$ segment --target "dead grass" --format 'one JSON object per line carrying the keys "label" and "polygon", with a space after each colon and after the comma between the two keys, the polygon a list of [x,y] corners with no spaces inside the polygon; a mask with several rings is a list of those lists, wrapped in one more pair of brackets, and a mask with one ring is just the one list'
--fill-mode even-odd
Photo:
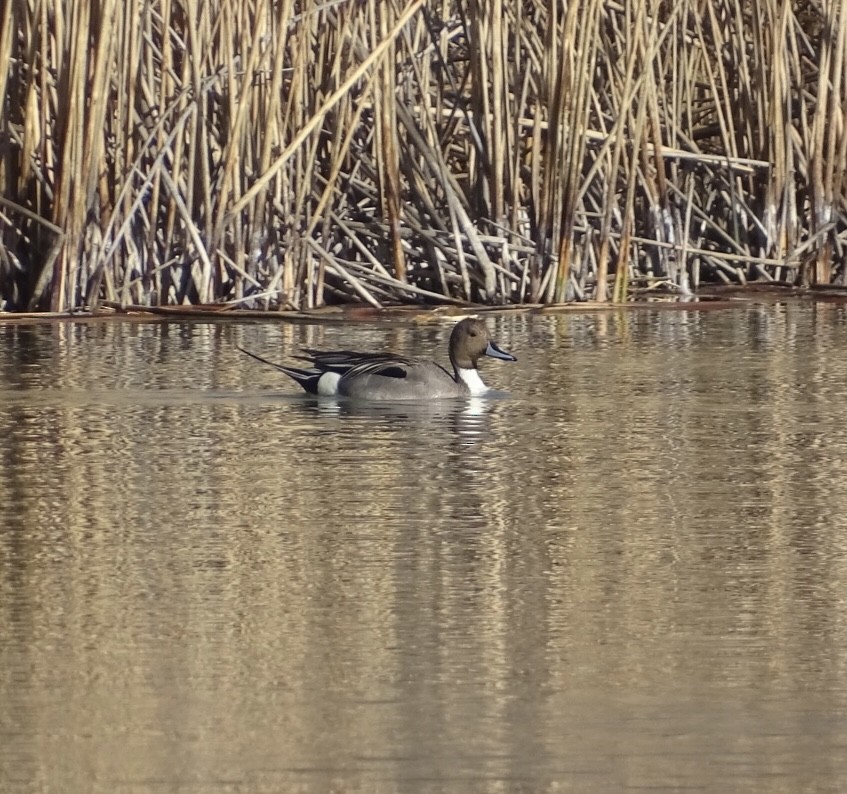
{"label": "dead grass", "polygon": [[807,284],[845,283],[844,244],[847,239],[846,0],[823,3],[725,0],[629,3],[474,0],[467,2],[224,0],[0,0],[0,186],[0,308],[19,311],[94,308],[100,302],[142,306],[219,303],[255,308],[311,309],[335,301],[362,301],[375,307],[398,302],[556,303],[572,299],[626,300],[636,282],[689,294],[703,281],[742,283],[755,279]]}

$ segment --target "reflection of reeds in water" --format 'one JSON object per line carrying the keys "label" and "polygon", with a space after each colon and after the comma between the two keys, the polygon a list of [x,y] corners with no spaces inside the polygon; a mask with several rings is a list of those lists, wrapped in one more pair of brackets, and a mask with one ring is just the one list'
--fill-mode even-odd
{"label": "reflection of reeds in water", "polygon": [[131,0],[3,2],[0,17],[0,125],[0,295],[6,308],[71,308],[106,301],[131,304],[231,301],[238,305],[309,308],[333,301],[557,302],[575,297],[624,300],[634,284],[666,283],[685,293],[705,278],[740,282],[752,277],[822,283],[836,279],[844,240],[847,137],[844,131],[846,3],[735,2],[610,4],[596,0],[568,3],[498,0],[453,4],[350,2]]}

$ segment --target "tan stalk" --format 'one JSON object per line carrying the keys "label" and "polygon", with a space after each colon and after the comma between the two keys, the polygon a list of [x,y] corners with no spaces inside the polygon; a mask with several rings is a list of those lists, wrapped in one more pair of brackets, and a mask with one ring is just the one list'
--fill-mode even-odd
{"label": "tan stalk", "polygon": [[[395,55],[395,46],[392,41],[378,70],[379,79],[375,81],[374,100],[378,113],[377,135],[379,164],[378,172],[381,178],[384,205],[383,210],[389,229],[389,248],[395,276],[401,282],[406,282],[406,265],[401,236],[401,192],[396,112]],[[394,21],[393,3],[382,3],[376,11],[375,29],[378,33],[378,40],[384,40],[389,37],[390,26]],[[374,11],[371,5],[372,20]]]}

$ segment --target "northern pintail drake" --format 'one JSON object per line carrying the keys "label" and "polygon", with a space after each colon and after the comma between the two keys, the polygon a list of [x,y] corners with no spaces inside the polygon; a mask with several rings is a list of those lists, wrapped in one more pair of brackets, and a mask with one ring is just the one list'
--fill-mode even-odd
{"label": "northern pintail drake", "polygon": [[305,355],[293,357],[309,363],[309,368],[296,368],[274,363],[244,349],[238,348],[261,362],[277,368],[293,379],[308,393],[320,396],[339,396],[365,400],[395,401],[469,397],[482,395],[489,391],[477,369],[478,360],[484,356],[515,362],[514,356],[500,348],[491,338],[486,324],[478,318],[467,318],[456,324],[450,336],[449,355],[453,372],[432,361],[386,353],[361,353],[349,350],[327,351],[304,349]]}

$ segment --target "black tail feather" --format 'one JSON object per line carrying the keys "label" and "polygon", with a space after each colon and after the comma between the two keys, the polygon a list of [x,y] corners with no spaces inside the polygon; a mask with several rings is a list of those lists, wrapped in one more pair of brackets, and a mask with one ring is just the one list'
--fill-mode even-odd
{"label": "black tail feather", "polygon": [[318,381],[323,373],[315,369],[307,370],[290,367],[270,361],[254,353],[236,345],[237,349],[259,362],[274,368],[282,372],[294,380],[307,392],[311,394],[317,394],[318,386]]}

